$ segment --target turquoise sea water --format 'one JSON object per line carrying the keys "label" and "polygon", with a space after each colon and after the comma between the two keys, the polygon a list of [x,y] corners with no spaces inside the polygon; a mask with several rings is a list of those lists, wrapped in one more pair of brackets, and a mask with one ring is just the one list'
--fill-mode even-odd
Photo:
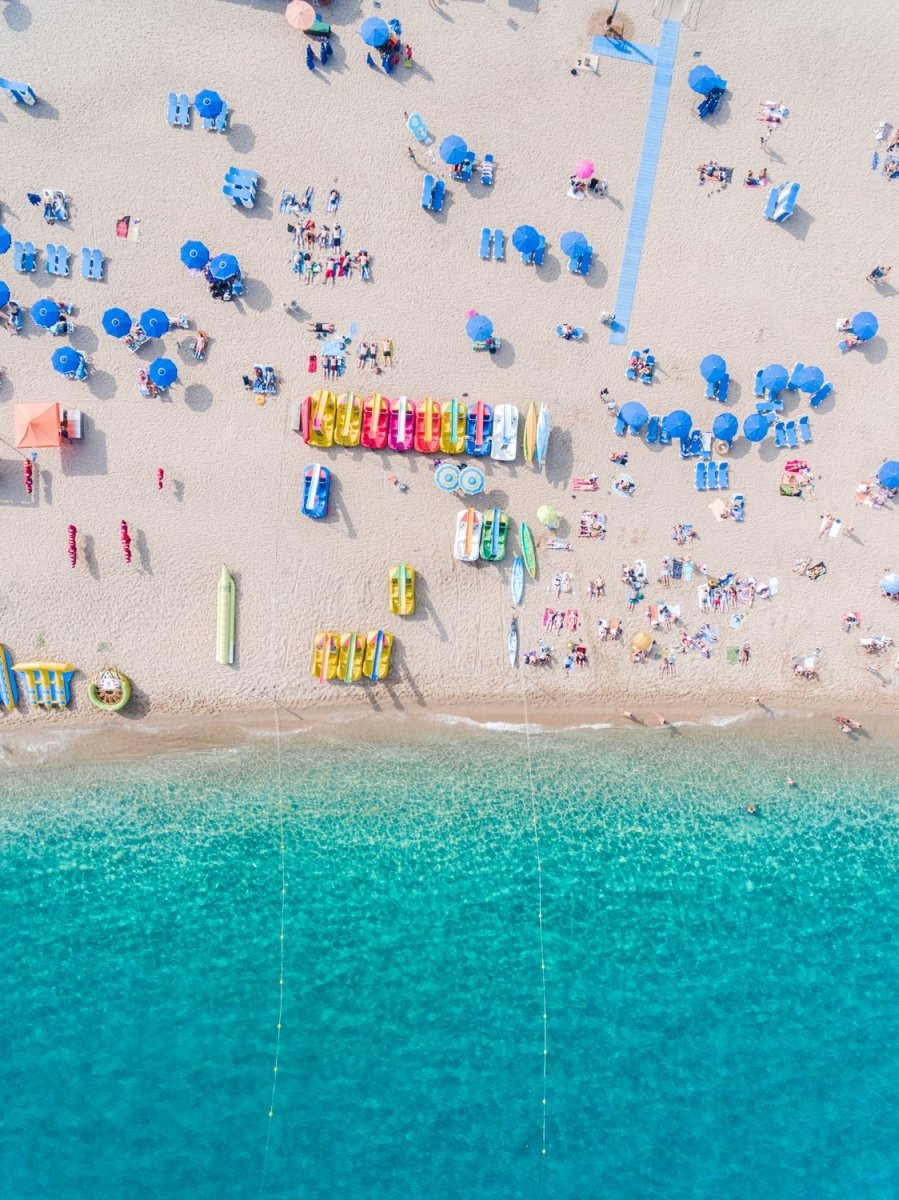
{"label": "turquoise sea water", "polygon": [[[303,1197],[340,1200],[718,1197],[895,1197],[899,1192],[899,948],[897,748],[719,730],[574,732],[532,739],[543,872],[547,1010],[546,1156],[542,1155],[543,1027],[535,849],[522,737],[453,727],[416,741],[342,746],[316,734],[293,740],[284,752],[286,901],[284,1014],[274,1118],[269,1119],[278,1001],[280,882],[277,775],[271,746],[5,775],[1,783],[0,1194],[6,1199]],[[803,786],[783,788],[788,770]]]}

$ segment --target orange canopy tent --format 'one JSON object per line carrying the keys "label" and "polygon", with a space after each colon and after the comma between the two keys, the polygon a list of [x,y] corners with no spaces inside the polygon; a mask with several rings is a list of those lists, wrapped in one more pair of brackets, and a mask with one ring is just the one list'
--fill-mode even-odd
{"label": "orange canopy tent", "polygon": [[24,449],[60,446],[62,442],[60,427],[60,409],[58,403],[39,402],[14,405],[15,443],[17,448]]}

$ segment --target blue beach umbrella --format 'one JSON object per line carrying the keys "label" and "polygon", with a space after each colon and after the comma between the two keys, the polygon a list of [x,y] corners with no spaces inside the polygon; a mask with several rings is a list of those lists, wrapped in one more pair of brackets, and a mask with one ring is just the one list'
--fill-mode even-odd
{"label": "blue beach umbrella", "polygon": [[631,401],[624,404],[619,411],[619,415],[626,425],[633,429],[639,429],[648,422],[648,411],[645,406],[638,402]]}
{"label": "blue beach umbrella", "polygon": [[167,388],[177,380],[178,372],[176,364],[171,360],[160,357],[152,362],[148,370],[148,375],[151,381],[159,388],[163,390]]}
{"label": "blue beach umbrella", "polygon": [[785,387],[789,377],[787,369],[781,364],[773,363],[765,367],[762,373],[761,380],[763,387],[772,391],[778,391]]}
{"label": "blue beach umbrella", "polygon": [[899,461],[891,460],[884,463],[877,472],[877,476],[882,486],[890,491],[899,488]]}
{"label": "blue beach umbrella", "polygon": [[588,244],[586,237],[583,233],[576,231],[568,231],[562,235],[559,245],[563,253],[570,255],[585,249]]}
{"label": "blue beach umbrella", "polygon": [[150,308],[142,313],[139,319],[139,323],[144,332],[150,337],[162,337],[169,331],[170,325],[169,317],[161,310]]}
{"label": "blue beach umbrella", "polygon": [[224,102],[218,93],[209,89],[204,89],[197,94],[194,100],[194,105],[201,117],[209,119],[217,117],[221,112]]}
{"label": "blue beach umbrella", "polygon": [[443,463],[435,469],[434,479],[435,483],[439,489],[448,492],[454,491],[459,487],[460,481],[460,469],[455,465],[448,463]]}
{"label": "blue beach umbrella", "polygon": [[747,439],[752,442],[759,442],[765,438],[770,428],[770,424],[766,416],[760,413],[752,413],[743,421],[743,432]]}
{"label": "blue beach umbrella", "polygon": [[713,423],[712,430],[713,436],[718,439],[729,442],[733,440],[738,431],[739,425],[737,418],[733,413],[721,413],[715,419]]}
{"label": "blue beach umbrella", "polygon": [[457,165],[462,163],[468,152],[466,142],[459,135],[451,135],[444,138],[441,142],[439,150],[441,160],[450,165]]}
{"label": "blue beach umbrella", "polygon": [[882,591],[891,596],[899,594],[899,574],[895,573],[891,573],[884,577],[880,582],[880,586]]}
{"label": "blue beach umbrella", "polygon": [[666,433],[672,438],[677,439],[688,436],[693,426],[693,420],[690,414],[683,410],[675,410],[663,418],[662,425]]}
{"label": "blue beach umbrella", "polygon": [[9,302],[11,294],[8,285],[4,282],[0,281],[0,306],[3,306]]}
{"label": "blue beach umbrella", "polygon": [[240,271],[239,263],[236,257],[232,254],[227,253],[218,255],[210,262],[209,267],[210,273],[214,279],[221,280],[226,280],[239,275]]}
{"label": "blue beach umbrella", "polygon": [[180,252],[180,260],[188,269],[199,270],[206,266],[210,258],[210,253],[207,247],[201,241],[188,241],[182,245]]}
{"label": "blue beach umbrella", "polygon": [[473,495],[480,494],[486,488],[486,478],[483,472],[478,468],[472,466],[468,466],[460,470],[459,477],[459,485],[464,492],[469,495]]}
{"label": "blue beach umbrella", "polygon": [[37,301],[31,308],[31,316],[35,323],[45,328],[50,328],[59,320],[61,313],[59,306],[53,301],[48,298],[44,298]]}
{"label": "blue beach umbrella", "polygon": [[874,314],[868,311],[863,311],[858,313],[852,318],[851,325],[851,329],[855,336],[864,341],[869,340],[874,337],[878,329],[878,321]]}
{"label": "blue beach umbrella", "polygon": [[726,371],[726,361],[721,355],[715,354],[708,354],[701,360],[699,368],[702,378],[709,382],[714,382],[720,379]]}
{"label": "blue beach umbrella", "polygon": [[82,359],[81,354],[71,346],[65,346],[54,351],[51,360],[54,369],[58,372],[65,375],[70,374],[76,371]]}
{"label": "blue beach umbrella", "polygon": [[104,329],[111,337],[120,338],[128,334],[132,324],[131,318],[127,311],[121,308],[114,307],[109,309],[103,314],[102,323]]}
{"label": "blue beach umbrella", "polygon": [[801,390],[808,393],[813,393],[819,390],[824,381],[824,373],[818,366],[808,366],[801,371],[797,379],[797,387]]}
{"label": "blue beach umbrella", "polygon": [[12,241],[11,233],[4,227],[0,226],[0,254],[6,253],[10,248]]}
{"label": "blue beach umbrella", "polygon": [[466,332],[469,338],[473,341],[485,341],[493,334],[493,323],[489,318],[481,314],[476,314],[469,318],[466,325]]}
{"label": "blue beach umbrella", "polygon": [[370,17],[363,21],[360,27],[360,34],[364,43],[369,46],[378,48],[388,41],[390,31],[385,21],[376,17]]}
{"label": "blue beach umbrella", "polygon": [[527,225],[521,225],[515,229],[512,235],[512,243],[515,249],[523,253],[530,253],[534,251],[539,243],[539,234],[535,227]]}
{"label": "blue beach umbrella", "polygon": [[699,94],[706,95],[711,88],[711,80],[716,79],[716,72],[711,68],[704,64],[698,64],[692,68],[688,75],[688,86],[693,90]]}

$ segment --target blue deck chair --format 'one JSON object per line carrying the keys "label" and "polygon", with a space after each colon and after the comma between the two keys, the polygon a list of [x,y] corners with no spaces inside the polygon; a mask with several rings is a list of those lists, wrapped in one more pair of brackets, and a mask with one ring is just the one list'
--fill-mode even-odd
{"label": "blue deck chair", "polygon": [[664,424],[660,424],[659,443],[661,445],[670,445],[672,440],[670,433],[666,431]]}
{"label": "blue deck chair", "polygon": [[520,254],[521,260],[524,265],[534,265],[535,260],[533,251],[521,251]]}
{"label": "blue deck chair", "polygon": [[833,384],[829,382],[825,382],[822,386],[810,399],[810,406],[814,409],[818,407],[823,401],[833,390]]}
{"label": "blue deck chair", "polygon": [[733,519],[738,522],[745,521],[745,498],[743,494],[735,493],[731,499],[731,511]]}
{"label": "blue deck chair", "polygon": [[500,229],[494,230],[494,259],[500,261],[504,260],[505,242],[504,232]]}
{"label": "blue deck chair", "polygon": [[798,447],[798,441],[795,422],[792,420],[786,422],[785,429],[787,444],[789,448],[794,449]]}
{"label": "blue deck chair", "polygon": [[788,390],[793,391],[797,390],[798,386],[798,379],[805,367],[803,363],[797,362],[794,367],[786,386]]}
{"label": "blue deck chair", "polygon": [[706,490],[707,484],[707,475],[708,469],[707,464],[701,460],[696,464],[695,479],[695,486],[696,490]]}
{"label": "blue deck chair", "polygon": [[212,118],[202,118],[203,127],[208,131],[224,132],[227,128],[229,109],[227,103],[223,102],[222,109],[216,117]]}
{"label": "blue deck chair", "polygon": [[713,380],[708,380],[707,382],[705,396],[709,399],[715,399],[717,394],[717,382]]}
{"label": "blue deck chair", "polygon": [[59,276],[67,276],[69,272],[68,262],[69,254],[66,248],[62,245],[48,244],[46,248],[46,258],[45,269],[48,274]]}
{"label": "blue deck chair", "polygon": [[701,456],[703,447],[702,442],[702,433],[698,428],[691,431],[690,446],[691,456]]}
{"label": "blue deck chair", "polygon": [[431,209],[435,212],[441,212],[444,200],[446,187],[445,182],[439,178],[435,184],[431,202]]}
{"label": "blue deck chair", "polygon": [[461,165],[461,169],[459,174],[459,178],[466,183],[470,181],[475,161],[475,155],[473,151],[468,151]]}
{"label": "blue deck chair", "polygon": [[435,184],[435,179],[429,172],[423,179],[421,199],[421,207],[428,209],[430,208],[432,201]]}
{"label": "blue deck chair", "polygon": [[679,439],[680,452],[681,458],[688,459],[692,456],[690,439],[688,435]]}
{"label": "blue deck chair", "polygon": [[654,444],[658,443],[659,434],[660,418],[656,416],[651,416],[648,422],[646,436],[647,443]]}
{"label": "blue deck chair", "polygon": [[785,425],[783,421],[778,421],[775,426],[775,443],[778,448],[787,448],[787,441]]}
{"label": "blue deck chair", "polygon": [[33,273],[36,269],[36,251],[33,243],[29,241],[24,243],[16,241],[14,245],[14,268],[21,273]]}
{"label": "blue deck chair", "polygon": [[533,262],[536,266],[540,266],[543,264],[546,245],[546,241],[544,235],[540,235],[537,247],[533,254]]}
{"label": "blue deck chair", "polygon": [[490,258],[491,251],[490,247],[491,239],[491,231],[489,227],[483,227],[481,233],[479,252],[479,256],[482,260],[486,260]]}
{"label": "blue deck chair", "polygon": [[481,171],[481,181],[484,186],[492,186],[493,182],[494,162],[494,156],[491,154],[486,154],[483,159]]}
{"label": "blue deck chair", "polygon": [[102,280],[103,274],[103,255],[101,250],[83,247],[82,252],[81,273],[84,278],[95,280]]}
{"label": "blue deck chair", "polygon": [[844,339],[838,343],[838,347],[842,353],[845,353],[850,349],[848,341]]}
{"label": "blue deck chair", "polygon": [[614,429],[615,434],[624,437],[627,431],[627,424],[619,414]]}
{"label": "blue deck chair", "polygon": [[769,400],[764,400],[756,402],[756,412],[768,415],[775,411],[775,405],[773,401]]}
{"label": "blue deck chair", "polygon": [[707,462],[707,486],[709,490],[713,490],[717,489],[719,485],[718,480],[718,464],[713,461]]}
{"label": "blue deck chair", "polygon": [[702,442],[702,456],[707,460],[709,460],[711,456],[712,442],[712,436],[711,431],[706,431],[701,434]]}
{"label": "blue deck chair", "polygon": [[242,188],[236,187],[226,183],[222,189],[222,194],[229,200],[232,205],[247,208],[252,208],[255,204],[255,194],[248,190]]}
{"label": "blue deck chair", "polygon": [[168,97],[167,112],[167,123],[172,126],[176,126],[176,121],[178,101],[178,97],[174,92],[170,92]]}
{"label": "blue deck chair", "polygon": [[727,489],[729,486],[729,462],[723,461],[718,464],[718,489]]}
{"label": "blue deck chair", "polygon": [[641,372],[641,382],[645,385],[649,385],[653,382],[655,361],[654,355],[650,354],[645,354],[644,361],[644,367],[649,367],[649,372]]}
{"label": "blue deck chair", "polygon": [[177,101],[174,124],[179,127],[185,127],[189,126],[190,120],[190,101],[187,95],[182,93],[178,96]]}
{"label": "blue deck chair", "polygon": [[765,391],[763,383],[762,384],[763,369],[759,369],[756,374],[754,390],[754,395],[758,398],[763,396]]}
{"label": "blue deck chair", "polygon": [[807,415],[803,415],[798,422],[798,426],[799,434],[803,443],[808,443],[812,441],[809,418]]}
{"label": "blue deck chair", "polygon": [[717,400],[721,403],[725,403],[727,399],[729,386],[729,381],[730,377],[728,373],[725,373],[718,382],[716,394]]}

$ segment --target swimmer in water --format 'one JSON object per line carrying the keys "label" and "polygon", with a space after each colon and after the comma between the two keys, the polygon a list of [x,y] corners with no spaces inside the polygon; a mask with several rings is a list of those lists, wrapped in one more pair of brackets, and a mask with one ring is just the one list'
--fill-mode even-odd
{"label": "swimmer in water", "polygon": [[751,815],[757,815],[758,810],[756,805],[753,803],[751,803],[746,806],[746,811]]}
{"label": "swimmer in water", "polygon": [[786,778],[786,786],[791,787],[797,786],[795,780],[791,777]]}

